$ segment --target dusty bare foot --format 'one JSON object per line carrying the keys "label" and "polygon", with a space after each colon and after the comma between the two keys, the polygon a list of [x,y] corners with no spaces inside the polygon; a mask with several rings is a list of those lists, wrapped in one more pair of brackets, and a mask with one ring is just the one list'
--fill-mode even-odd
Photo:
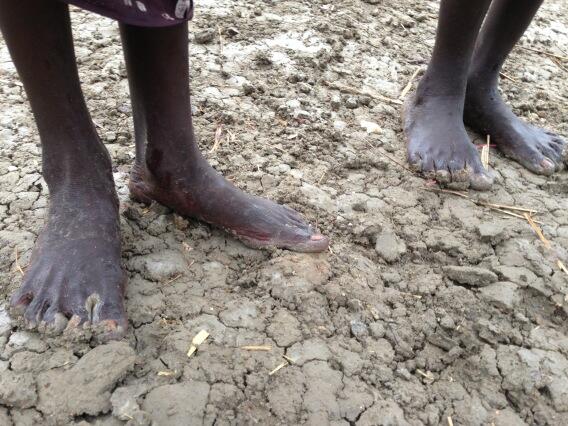
{"label": "dusty bare foot", "polygon": [[495,84],[489,84],[482,81],[470,78],[467,91],[464,116],[466,124],[479,133],[491,135],[492,140],[505,155],[537,174],[550,175],[561,168],[568,160],[568,146],[565,140],[553,133],[528,124],[515,115],[502,99]]}
{"label": "dusty bare foot", "polygon": [[11,302],[13,316],[22,316],[27,327],[51,334],[88,328],[95,332],[100,340],[119,338],[124,334],[127,324],[123,303],[126,278],[121,266],[121,247],[119,230],[118,205],[114,189],[106,191],[96,190],[81,191],[76,188],[65,188],[52,193],[47,223],[35,246],[30,263],[20,288],[13,296]]}
{"label": "dusty bare foot", "polygon": [[130,187],[131,195],[135,200],[148,203],[152,200],[169,207],[181,215],[196,218],[223,229],[230,233],[249,247],[256,248],[278,247],[300,252],[323,252],[329,247],[329,239],[318,233],[299,213],[290,208],[275,203],[269,200],[247,194],[234,186],[213,169],[205,160],[199,157],[199,165],[195,167],[195,159],[192,165],[164,167],[164,172],[156,170],[152,173],[145,166],[135,166],[131,176]]}
{"label": "dusty bare foot", "polygon": [[490,188],[494,180],[492,174],[483,167],[478,153],[471,141],[465,129],[462,115],[463,109],[462,105],[463,101],[459,96],[440,96],[416,94],[408,99],[405,105],[404,118],[404,128],[407,139],[407,147],[408,161],[415,170],[422,172],[425,176],[433,178],[442,184],[479,190],[486,190]]}

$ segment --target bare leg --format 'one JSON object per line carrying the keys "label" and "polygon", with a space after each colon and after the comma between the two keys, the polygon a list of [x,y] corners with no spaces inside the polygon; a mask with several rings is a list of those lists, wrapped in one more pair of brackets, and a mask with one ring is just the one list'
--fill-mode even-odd
{"label": "bare leg", "polygon": [[28,95],[40,134],[42,146],[44,176],[51,193],[49,212],[45,228],[39,237],[21,287],[12,298],[12,305],[16,314],[23,314],[28,326],[59,332],[66,326],[73,328],[87,323],[98,326],[105,339],[123,334],[126,324],[123,302],[125,276],[122,270],[117,200],[112,175],[110,157],[98,137],[89,115],[81,90],[75,62],[68,9],[63,3],[41,0],[0,0],[0,26]]}
{"label": "bare leg", "polygon": [[189,84],[188,37],[187,24],[163,28],[144,28],[121,25],[121,30],[130,84],[136,132],[137,157],[130,186],[132,196],[137,200],[147,202],[154,200],[173,209],[180,214],[197,218],[224,229],[250,246],[257,248],[273,246],[300,251],[324,251],[328,245],[328,240],[313,230],[297,212],[265,199],[249,195],[239,190],[226,180],[209,165],[200,152],[195,140],[191,114]]}
{"label": "bare leg", "polygon": [[405,130],[408,140],[408,160],[415,168],[435,178],[442,183],[452,183],[476,189],[489,189],[493,180],[481,163],[479,155],[466,132],[463,121],[463,109],[468,73],[476,38],[491,0],[442,0],[436,41],[431,61],[414,97],[407,102],[405,113]]}
{"label": "bare leg", "polygon": [[534,172],[548,175],[559,169],[563,162],[562,154],[566,147],[566,142],[556,135],[525,123],[515,115],[502,99],[498,90],[499,73],[505,60],[528,26],[542,3],[542,0],[493,0],[490,10],[477,42],[470,73],[466,99],[465,116],[466,124],[481,133],[490,134],[494,142],[502,152]]}

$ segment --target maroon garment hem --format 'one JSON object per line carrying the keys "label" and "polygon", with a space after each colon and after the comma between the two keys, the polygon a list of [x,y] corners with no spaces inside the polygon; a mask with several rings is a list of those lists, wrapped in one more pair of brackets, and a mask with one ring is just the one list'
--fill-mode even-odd
{"label": "maroon garment hem", "polygon": [[162,27],[176,25],[191,20],[193,13],[193,0],[61,0],[61,1],[115,20],[125,24],[144,27]]}

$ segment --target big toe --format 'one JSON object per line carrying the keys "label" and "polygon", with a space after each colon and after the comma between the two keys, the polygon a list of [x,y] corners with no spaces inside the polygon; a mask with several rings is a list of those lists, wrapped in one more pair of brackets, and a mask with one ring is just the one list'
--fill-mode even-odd
{"label": "big toe", "polygon": [[534,170],[536,173],[548,176],[552,175],[557,169],[557,165],[554,161],[547,157],[543,157],[540,161],[533,163]]}
{"label": "big toe", "polygon": [[328,249],[330,242],[329,238],[314,230],[310,225],[304,224],[304,226],[298,227],[294,227],[292,231],[285,236],[283,235],[275,237],[272,242],[275,247],[282,248],[297,252],[311,253],[322,252]]}
{"label": "big toe", "polygon": [[329,238],[323,235],[318,233],[314,233],[308,239],[301,243],[289,248],[291,250],[301,252],[311,252],[315,253],[318,252],[322,252],[328,249],[330,242]]}

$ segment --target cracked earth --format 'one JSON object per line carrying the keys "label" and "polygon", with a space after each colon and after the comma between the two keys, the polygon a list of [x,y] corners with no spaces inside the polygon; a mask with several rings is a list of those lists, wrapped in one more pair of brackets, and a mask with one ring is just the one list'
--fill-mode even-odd
{"label": "cracked earth", "polygon": [[[0,43],[0,409],[0,425],[299,425],[436,425],[451,422],[455,425],[568,425],[568,276],[558,269],[555,259],[568,260],[568,173],[546,178],[529,172],[492,151],[490,162],[498,177],[492,192],[470,195],[482,201],[539,209],[538,219],[554,250],[546,250],[525,220],[488,209],[451,194],[430,191],[434,186],[396,163],[406,164],[398,98],[415,71],[426,65],[434,37],[438,2],[428,1],[259,1],[198,0],[190,44],[194,114],[201,145],[212,164],[240,187],[297,208],[332,238],[331,251],[320,255],[251,250],[217,229],[180,217],[157,204],[148,208],[130,201],[126,184],[133,157],[131,112],[117,26],[112,21],[75,10],[72,18],[82,81],[95,122],[113,158],[115,176],[121,201],[124,264],[129,274],[127,305],[130,325],[126,340],[97,346],[87,333],[81,338],[45,337],[21,328],[7,316],[7,300],[19,284],[46,211],[47,189],[40,175],[39,142],[31,113],[4,43]],[[568,52],[568,3],[549,0],[506,65],[502,88],[514,110],[527,119],[568,137],[568,63],[540,52]],[[211,334],[190,359],[186,355],[193,337],[203,329]],[[244,350],[246,345],[269,346],[269,351]],[[480,145],[485,136],[472,135]]]}

